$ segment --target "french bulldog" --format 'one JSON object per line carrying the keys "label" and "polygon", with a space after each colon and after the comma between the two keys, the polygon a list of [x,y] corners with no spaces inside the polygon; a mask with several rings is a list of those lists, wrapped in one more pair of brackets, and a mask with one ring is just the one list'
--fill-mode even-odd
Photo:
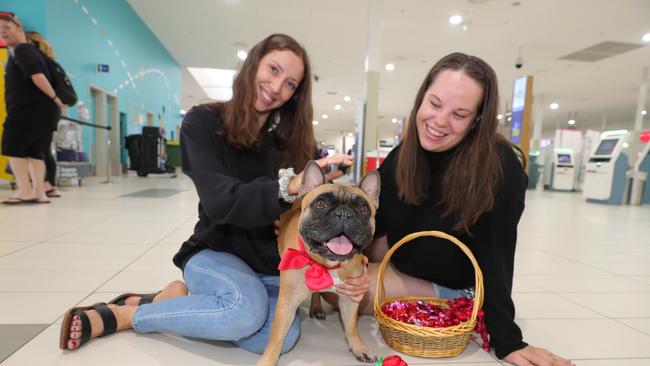
{"label": "french bulldog", "polygon": [[[282,260],[280,264],[280,286],[277,305],[273,320],[269,342],[256,366],[271,366],[276,365],[286,335],[300,304],[313,294],[317,296],[317,292],[335,292],[334,284],[338,281],[361,276],[365,269],[363,250],[372,240],[375,227],[375,216],[380,188],[380,176],[375,170],[363,178],[358,187],[327,183],[319,166],[311,160],[304,171],[300,193],[304,197],[293,204],[292,208],[280,217],[278,248]],[[350,350],[359,361],[373,363],[377,359],[365,345],[357,330],[357,318],[358,304],[345,295],[338,295],[338,303],[346,340]],[[308,262],[304,267],[299,267]]]}

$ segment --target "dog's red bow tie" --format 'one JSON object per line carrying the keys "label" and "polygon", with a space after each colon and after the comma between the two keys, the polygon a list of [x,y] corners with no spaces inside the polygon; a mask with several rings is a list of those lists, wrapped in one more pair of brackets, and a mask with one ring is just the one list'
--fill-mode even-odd
{"label": "dog's red bow tie", "polygon": [[305,277],[307,288],[311,291],[319,291],[330,287],[334,285],[332,277],[328,271],[328,269],[337,269],[341,267],[338,265],[334,267],[328,268],[315,261],[309,256],[304,247],[304,243],[299,235],[298,240],[299,249],[292,248],[288,248],[283,255],[278,268],[279,270],[294,269],[298,269],[309,266],[305,273]]}

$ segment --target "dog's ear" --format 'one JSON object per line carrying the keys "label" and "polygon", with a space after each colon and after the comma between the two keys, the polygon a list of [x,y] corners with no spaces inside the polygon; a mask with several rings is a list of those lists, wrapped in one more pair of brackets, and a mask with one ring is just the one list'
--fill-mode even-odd
{"label": "dog's ear", "polygon": [[364,176],[359,184],[359,186],[369,197],[374,205],[378,207],[379,200],[378,202],[379,197],[381,182],[379,172],[375,170],[370,172]]}
{"label": "dog's ear", "polygon": [[309,161],[306,166],[303,172],[302,181],[299,194],[302,196],[308,193],[320,185],[325,184],[325,177],[321,169],[315,161]]}

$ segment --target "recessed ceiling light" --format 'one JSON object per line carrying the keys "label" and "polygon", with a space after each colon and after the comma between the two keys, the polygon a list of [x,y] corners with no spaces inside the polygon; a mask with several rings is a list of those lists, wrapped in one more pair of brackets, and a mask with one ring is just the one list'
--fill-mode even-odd
{"label": "recessed ceiling light", "polygon": [[644,42],[650,42],[650,33],[647,33],[643,35],[642,40]]}
{"label": "recessed ceiling light", "polygon": [[353,137],[354,136],[353,133],[348,133],[349,138],[350,137]]}
{"label": "recessed ceiling light", "polygon": [[237,56],[240,60],[244,61],[247,57],[247,52],[243,50],[239,50],[238,52],[237,50]]}
{"label": "recessed ceiling light", "polygon": [[349,102],[351,100],[350,96],[344,96],[344,98],[343,98],[345,102]]}
{"label": "recessed ceiling light", "polygon": [[624,148],[628,148],[629,147],[629,143],[628,142],[624,142],[622,146]]}
{"label": "recessed ceiling light", "polygon": [[576,121],[575,123],[575,120],[572,119],[568,121],[568,124],[571,125],[575,125]]}
{"label": "recessed ceiling light", "polygon": [[555,102],[554,102],[549,105],[550,109],[555,110],[557,110],[559,108],[559,104]]}
{"label": "recessed ceiling light", "polygon": [[313,120],[312,123],[314,125],[318,125],[319,123],[319,121],[315,120]]}
{"label": "recessed ceiling light", "polygon": [[641,115],[646,115],[647,114],[647,110],[642,110],[641,113]]}
{"label": "recessed ceiling light", "polygon": [[342,106],[341,108],[341,105],[337,104],[335,106],[334,104],[334,109],[337,110],[341,110]]}
{"label": "recessed ceiling light", "polygon": [[453,25],[457,25],[461,23],[463,19],[462,16],[458,15],[453,15],[449,18],[449,22]]}
{"label": "recessed ceiling light", "polygon": [[388,71],[393,71],[395,69],[395,65],[391,63],[389,63],[385,65],[385,69]]}
{"label": "recessed ceiling light", "polygon": [[498,120],[502,120],[503,119],[503,115],[502,114],[498,114],[497,117]]}
{"label": "recessed ceiling light", "polygon": [[209,98],[219,101],[229,101],[232,97],[232,85],[236,70],[221,69],[203,68],[188,67],[188,70],[197,82],[205,92]]}
{"label": "recessed ceiling light", "polygon": [[327,114],[323,114],[322,117],[324,119],[328,119],[328,115]]}
{"label": "recessed ceiling light", "polygon": [[393,123],[397,123],[398,119],[397,121],[397,118],[392,118],[391,122]]}

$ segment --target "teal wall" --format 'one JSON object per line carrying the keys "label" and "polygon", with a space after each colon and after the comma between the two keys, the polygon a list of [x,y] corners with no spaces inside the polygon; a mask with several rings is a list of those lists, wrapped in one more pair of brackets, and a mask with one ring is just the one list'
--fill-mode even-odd
{"label": "teal wall", "polygon": [[[155,117],[154,126],[164,125],[168,140],[181,122],[180,110],[181,69],[178,64],[125,0],[1,0],[0,10],[16,12],[27,30],[39,31],[54,47],[58,61],[70,75],[80,100],[93,112],[89,86],[97,87],[117,96],[119,101],[119,111],[127,115],[127,134],[141,133],[142,125],[146,125],[146,112],[152,112]],[[94,132],[93,128],[85,127],[83,137],[85,150],[93,156]],[[96,64],[109,64],[110,73],[97,73]],[[77,108],[71,108],[69,115],[77,118]]]}
{"label": "teal wall", "polygon": [[15,13],[19,18],[25,28],[30,30],[35,29],[44,29],[46,22],[46,8],[45,6],[46,0],[2,0],[0,3],[0,11],[9,11]]}

